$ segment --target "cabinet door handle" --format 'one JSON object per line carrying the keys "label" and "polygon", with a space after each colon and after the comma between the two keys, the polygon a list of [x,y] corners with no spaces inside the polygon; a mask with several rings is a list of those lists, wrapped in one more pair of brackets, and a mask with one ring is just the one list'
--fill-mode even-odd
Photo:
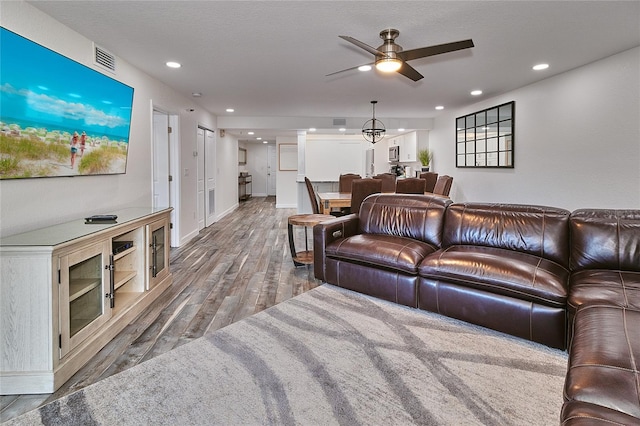
{"label": "cabinet door handle", "polygon": [[152,262],[151,269],[152,277],[156,277],[157,275],[157,239],[156,235],[152,235],[152,245],[151,243],[152,251]]}
{"label": "cabinet door handle", "polygon": [[115,306],[115,269],[114,256],[110,254],[109,259],[109,263],[108,267],[110,271],[110,284],[109,288],[110,308],[114,308]]}

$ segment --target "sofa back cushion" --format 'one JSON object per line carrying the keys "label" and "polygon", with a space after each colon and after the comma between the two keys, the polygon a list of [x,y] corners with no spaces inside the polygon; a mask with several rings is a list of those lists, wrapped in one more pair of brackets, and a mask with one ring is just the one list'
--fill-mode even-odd
{"label": "sofa back cushion", "polygon": [[593,269],[607,269],[633,271],[640,272],[640,210],[583,209],[572,212],[570,220],[571,244],[571,259],[570,266],[572,270]]}
{"label": "sofa back cushion", "polygon": [[569,261],[569,223],[570,211],[562,209],[542,206],[510,204],[456,203],[449,206],[446,213],[443,240],[444,247],[455,245],[476,245],[508,249],[539,256],[558,263],[567,268]]}
{"label": "sofa back cushion", "polygon": [[442,197],[410,194],[375,194],[366,198],[361,205],[359,213],[359,221],[360,233],[375,234],[385,234],[406,237],[426,242],[436,247],[441,247],[445,211],[451,200]]}

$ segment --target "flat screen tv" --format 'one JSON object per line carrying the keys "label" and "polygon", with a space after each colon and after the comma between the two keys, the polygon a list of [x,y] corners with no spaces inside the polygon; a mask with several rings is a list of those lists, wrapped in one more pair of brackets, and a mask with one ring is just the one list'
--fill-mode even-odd
{"label": "flat screen tv", "polygon": [[117,174],[126,174],[133,95],[133,88],[29,40],[0,26],[0,179],[8,179]]}

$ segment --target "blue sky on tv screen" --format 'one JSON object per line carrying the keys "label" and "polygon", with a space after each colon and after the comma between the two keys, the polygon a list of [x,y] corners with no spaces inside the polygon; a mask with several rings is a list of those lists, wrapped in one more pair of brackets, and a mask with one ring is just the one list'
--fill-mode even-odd
{"label": "blue sky on tv screen", "polygon": [[90,136],[106,136],[110,139],[128,142],[133,94],[133,88],[128,86],[0,27],[0,118],[7,124],[18,124],[22,128],[28,127],[45,128],[53,130],[86,132]]}

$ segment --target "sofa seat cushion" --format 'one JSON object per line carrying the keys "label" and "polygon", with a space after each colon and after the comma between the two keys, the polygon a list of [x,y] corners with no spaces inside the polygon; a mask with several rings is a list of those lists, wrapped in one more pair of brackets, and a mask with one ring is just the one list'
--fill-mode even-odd
{"label": "sofa seat cushion", "polygon": [[567,288],[569,277],[569,271],[559,264],[534,255],[514,251],[500,248],[464,245],[456,245],[440,250],[428,256],[423,260],[418,269],[419,276],[431,279],[450,281],[464,286],[477,288],[490,293],[499,294],[548,306],[564,307],[567,299]]}
{"label": "sofa seat cushion", "polygon": [[325,251],[327,257],[345,261],[368,264],[416,275],[418,266],[425,256],[434,252],[437,248],[427,243],[404,237],[381,234],[359,234],[350,237],[338,240],[327,245]]}
{"label": "sofa seat cushion", "polygon": [[589,304],[581,307],[575,315],[573,339],[570,346],[568,371],[564,389],[564,401],[579,401],[595,404],[616,410],[640,420],[640,338],[640,311],[621,307]]}
{"label": "sofa seat cushion", "polygon": [[578,308],[586,303],[609,304],[621,307],[627,307],[640,310],[640,272],[608,270],[582,270],[572,274],[570,280],[570,293],[567,305],[572,316]]}

